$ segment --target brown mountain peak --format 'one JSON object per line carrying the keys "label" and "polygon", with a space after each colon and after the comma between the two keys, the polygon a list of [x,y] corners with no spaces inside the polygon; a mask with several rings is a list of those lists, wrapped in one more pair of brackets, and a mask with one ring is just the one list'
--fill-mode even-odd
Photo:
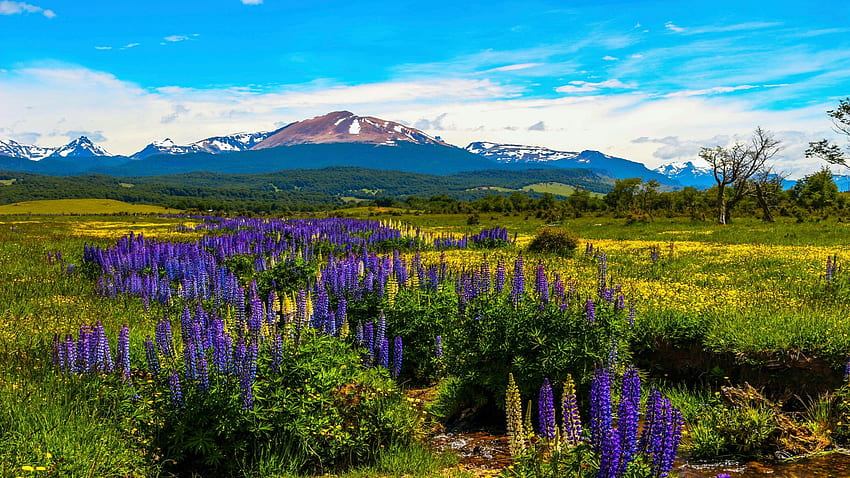
{"label": "brown mountain peak", "polygon": [[407,142],[417,144],[432,144],[450,146],[442,141],[431,137],[417,129],[405,126],[399,123],[368,116],[359,116],[347,111],[336,111],[324,115],[290,124],[275,133],[256,145],[251,149],[262,149],[301,144],[352,143],[361,143],[392,146],[396,145],[400,142]]}

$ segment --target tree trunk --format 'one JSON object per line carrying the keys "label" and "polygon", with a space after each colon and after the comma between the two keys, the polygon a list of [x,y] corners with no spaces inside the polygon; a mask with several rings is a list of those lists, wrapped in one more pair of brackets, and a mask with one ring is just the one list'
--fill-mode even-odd
{"label": "tree trunk", "polygon": [[726,206],[725,189],[725,185],[720,184],[718,187],[718,195],[717,199],[718,207],[718,218],[719,224],[724,225],[726,224]]}
{"label": "tree trunk", "polygon": [[755,187],[756,191],[757,200],[763,212],[763,222],[773,223],[775,221],[766,198],[765,193],[763,189],[760,184],[756,183]]}

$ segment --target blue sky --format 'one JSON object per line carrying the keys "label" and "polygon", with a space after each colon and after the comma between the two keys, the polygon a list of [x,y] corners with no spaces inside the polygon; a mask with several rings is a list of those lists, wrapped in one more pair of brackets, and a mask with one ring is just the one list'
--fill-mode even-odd
{"label": "blue sky", "polygon": [[110,1],[0,0],[0,137],[49,147],[84,132],[114,153],[130,154],[165,135],[183,143],[218,134],[273,129],[282,124],[342,109],[408,123],[460,146],[475,140],[533,144],[568,150],[595,149],[654,165],[694,159],[699,148],[743,139],[759,124],[783,139],[782,168],[795,176],[820,166],[801,157],[807,141],[833,135],[825,111],[850,94],[850,5],[844,1],[699,2],[641,1],[394,2],[235,0],[147,2]]}

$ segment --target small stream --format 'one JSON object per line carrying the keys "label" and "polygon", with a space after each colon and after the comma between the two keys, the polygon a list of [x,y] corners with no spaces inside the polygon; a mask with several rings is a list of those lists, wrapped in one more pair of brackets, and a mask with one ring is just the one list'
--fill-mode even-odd
{"label": "small stream", "polygon": [[[734,478],[850,478],[850,450],[825,455],[818,455],[792,462],[724,461],[706,462],[689,460],[685,457],[677,461],[674,468],[680,478],[715,478],[718,473],[728,473]],[[468,469],[494,472],[502,469],[511,463],[506,436],[483,431],[473,432],[448,432],[432,437],[431,442],[438,450],[455,452],[459,457],[461,465]]]}

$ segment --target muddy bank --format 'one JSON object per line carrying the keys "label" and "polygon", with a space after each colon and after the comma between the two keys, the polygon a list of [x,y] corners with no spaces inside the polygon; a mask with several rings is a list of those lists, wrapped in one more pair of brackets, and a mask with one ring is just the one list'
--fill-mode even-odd
{"label": "muddy bank", "polygon": [[663,377],[671,381],[698,386],[708,384],[723,385],[748,383],[771,397],[814,396],[837,389],[843,383],[843,371],[835,370],[827,361],[815,356],[810,356],[798,351],[774,352],[765,352],[746,354],[717,353],[703,350],[701,343],[674,345],[666,341],[661,341],[634,354],[635,365],[656,377]]}

